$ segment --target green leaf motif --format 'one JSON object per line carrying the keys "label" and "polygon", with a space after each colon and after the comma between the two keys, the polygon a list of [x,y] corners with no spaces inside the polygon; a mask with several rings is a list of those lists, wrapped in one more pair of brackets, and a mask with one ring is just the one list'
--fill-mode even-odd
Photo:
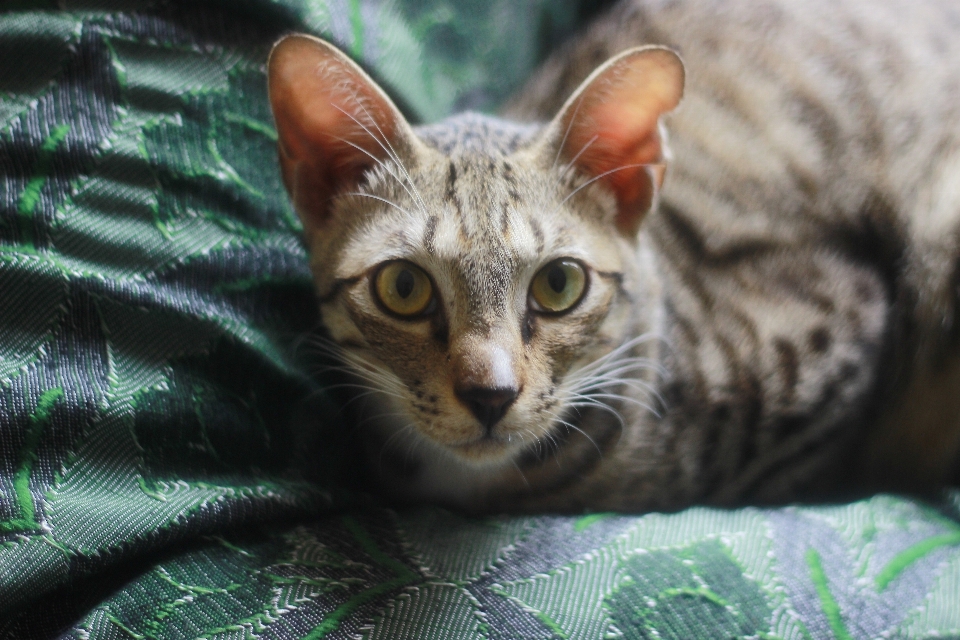
{"label": "green leaf motif", "polygon": [[323,621],[304,637],[304,640],[320,640],[339,628],[343,620],[352,614],[360,607],[394,590],[420,581],[420,576],[398,560],[391,557],[382,551],[368,531],[353,516],[343,516],[342,521],[344,526],[355,539],[366,554],[377,563],[393,572],[395,577],[358,593],[329,613]]}
{"label": "green leaf motif", "polygon": [[882,591],[911,564],[937,549],[947,546],[960,545],[960,532],[956,531],[928,538],[902,551],[890,561],[876,577],[875,582],[878,591]]}
{"label": "green leaf motif", "polygon": [[32,531],[40,529],[36,519],[34,499],[29,487],[29,480],[37,460],[37,450],[44,430],[50,420],[53,407],[63,396],[64,392],[60,386],[44,392],[40,397],[35,410],[29,419],[27,431],[21,451],[20,463],[13,477],[14,492],[20,513],[19,518],[0,522],[0,533],[8,533],[20,531]]}
{"label": "green leaf motif", "polygon": [[41,190],[46,183],[53,166],[53,154],[65,139],[71,128],[67,123],[54,128],[41,146],[33,176],[29,181],[19,201],[18,210],[22,240],[22,245],[21,249],[33,253],[36,249],[32,229],[34,212],[40,200]]}
{"label": "green leaf motif", "polygon": [[809,549],[806,555],[807,563],[810,569],[810,575],[820,599],[823,611],[834,635],[839,640],[853,640],[845,625],[840,608],[830,589],[829,583],[819,553],[813,549]]}
{"label": "green leaf motif", "polygon": [[622,584],[609,595],[605,602],[614,625],[627,640],[679,640],[756,637],[770,631],[772,613],[758,585],[747,577],[719,541],[707,540],[676,550],[660,550],[634,555],[625,562],[626,576]]}

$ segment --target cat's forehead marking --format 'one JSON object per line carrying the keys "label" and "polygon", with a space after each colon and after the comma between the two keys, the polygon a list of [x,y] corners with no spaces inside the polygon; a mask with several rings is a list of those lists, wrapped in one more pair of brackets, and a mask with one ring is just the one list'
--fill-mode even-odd
{"label": "cat's forehead marking", "polygon": [[558,194],[548,176],[539,176],[522,167],[514,168],[511,157],[493,158],[481,155],[466,154],[444,159],[445,184],[433,191],[444,193],[439,208],[440,218],[432,232],[428,248],[448,258],[477,251],[491,259],[502,258],[513,266],[535,263],[542,259],[545,253],[571,241],[568,223],[558,211]]}
{"label": "cat's forehead marking", "polygon": [[494,157],[507,155],[528,144],[539,130],[539,125],[520,124],[502,120],[476,113],[466,112],[451,117],[439,123],[415,128],[417,135],[429,146],[446,155],[455,156],[464,154],[489,156]]}
{"label": "cat's forehead marking", "polygon": [[434,214],[429,216],[425,226],[422,243],[428,253],[435,254],[436,252],[435,238],[438,225],[440,220],[438,215]]}

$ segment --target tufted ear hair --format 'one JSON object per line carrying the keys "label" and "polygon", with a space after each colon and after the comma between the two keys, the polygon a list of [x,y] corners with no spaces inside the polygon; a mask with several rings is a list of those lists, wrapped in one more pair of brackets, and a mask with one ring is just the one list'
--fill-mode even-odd
{"label": "tufted ear hair", "polygon": [[283,179],[309,239],[322,229],[328,219],[331,199],[340,192],[357,186],[364,173],[380,161],[398,155],[409,161],[415,138],[409,125],[389,98],[363,70],[335,47],[320,39],[305,35],[291,35],[280,40],[273,48],[268,63],[268,91],[279,137],[278,148]]}
{"label": "tufted ear hair", "polygon": [[615,223],[620,233],[634,236],[646,214],[651,208],[664,177],[667,152],[659,117],[677,107],[683,93],[685,73],[683,63],[675,52],[664,47],[648,46],[628,50],[609,60],[593,72],[570,97],[546,130],[546,153],[574,166],[580,173],[607,186],[616,198],[618,209]]}

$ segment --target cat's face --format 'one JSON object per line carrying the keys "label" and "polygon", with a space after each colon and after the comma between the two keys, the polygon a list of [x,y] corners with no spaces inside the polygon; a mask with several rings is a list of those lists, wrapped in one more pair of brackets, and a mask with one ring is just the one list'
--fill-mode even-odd
{"label": "cat's face", "polygon": [[[494,462],[547,436],[572,399],[567,377],[571,367],[591,361],[619,338],[630,303],[619,288],[623,279],[634,280],[631,242],[609,231],[602,209],[585,215],[562,201],[564,194],[553,172],[525,169],[523,160],[510,155],[478,161],[477,155],[450,158],[439,154],[421,159],[406,178],[395,164],[356,191],[363,194],[339,199],[334,208],[338,232],[317,240],[312,253],[320,292],[339,290],[321,306],[332,339],[345,349],[347,361],[372,371],[399,428],[412,425],[417,433],[472,462]],[[511,192],[528,194],[513,199]]]}
{"label": "cat's face", "polygon": [[[657,117],[678,101],[683,71],[674,55],[659,48],[622,57],[583,89],[554,122],[542,127],[522,127],[479,116],[464,116],[414,132],[364,74],[326,43],[296,36],[280,43],[271,58],[271,95],[279,129],[284,177],[305,227],[325,325],[358,381],[375,392],[380,411],[371,417],[404,442],[419,442],[475,466],[502,465],[525,449],[543,446],[557,426],[571,419],[570,409],[584,404],[590,379],[578,373],[636,332],[636,307],[643,277],[636,250],[636,230],[652,201],[663,170],[649,167],[663,159]],[[630,100],[622,110],[611,94],[622,84],[633,94],[641,83],[649,108]],[[649,88],[650,79],[672,86]]]}

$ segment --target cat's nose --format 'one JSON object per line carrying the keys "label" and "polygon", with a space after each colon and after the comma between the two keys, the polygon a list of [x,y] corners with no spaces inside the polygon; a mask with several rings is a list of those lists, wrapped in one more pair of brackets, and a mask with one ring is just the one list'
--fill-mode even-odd
{"label": "cat's nose", "polygon": [[498,388],[476,387],[469,387],[455,390],[456,396],[473,414],[484,427],[487,432],[504,416],[519,393],[519,389],[512,387]]}

